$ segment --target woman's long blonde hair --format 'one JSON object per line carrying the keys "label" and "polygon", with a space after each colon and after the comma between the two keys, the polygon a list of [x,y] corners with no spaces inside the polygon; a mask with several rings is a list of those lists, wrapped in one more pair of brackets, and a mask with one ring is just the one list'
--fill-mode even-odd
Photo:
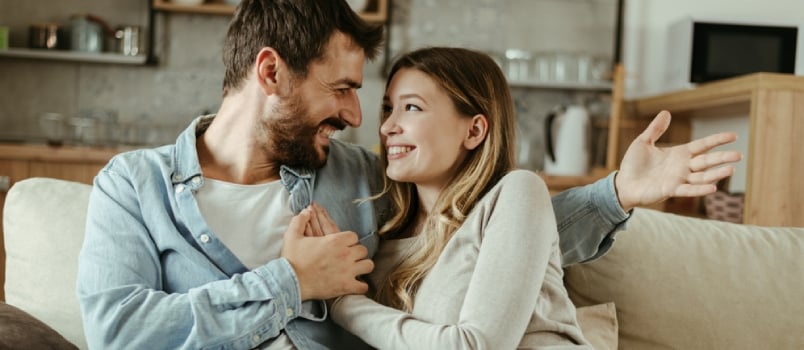
{"label": "woman's long blonde hair", "polygon": [[[468,119],[480,113],[488,119],[488,132],[483,142],[469,153],[451,182],[443,189],[432,210],[428,215],[420,234],[411,239],[415,242],[405,251],[402,260],[376,288],[374,295],[375,300],[398,309],[412,311],[413,300],[420,283],[435,264],[448,241],[481,197],[508,172],[514,167],[515,119],[513,104],[508,84],[501,70],[494,60],[484,53],[462,48],[430,47],[411,52],[398,58],[390,71],[388,83],[401,68],[412,68],[427,74],[449,95],[457,111]],[[380,235],[386,238],[403,233],[415,226],[420,204],[414,183],[397,183],[386,176],[384,194],[389,196],[392,209],[391,218],[380,228]],[[382,147],[382,159],[387,167],[387,151]]]}

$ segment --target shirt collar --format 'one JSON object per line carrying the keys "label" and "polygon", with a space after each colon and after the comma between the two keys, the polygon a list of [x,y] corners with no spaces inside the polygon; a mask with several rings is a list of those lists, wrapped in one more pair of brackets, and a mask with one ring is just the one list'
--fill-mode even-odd
{"label": "shirt collar", "polygon": [[[202,174],[196,146],[197,138],[205,132],[214,119],[215,114],[198,116],[177,138],[173,158],[174,172],[171,177],[172,184],[184,183],[190,179]],[[309,205],[312,201],[315,176],[315,171],[304,168],[293,168],[284,165],[280,166],[280,180],[290,194],[291,204],[291,210],[296,214]]]}
{"label": "shirt collar", "polygon": [[196,176],[201,175],[201,170],[196,147],[197,137],[205,131],[214,119],[214,115],[204,115],[196,118],[191,123],[178,137],[175,145],[173,157],[173,167],[174,171],[171,176],[171,180],[174,184],[186,182],[187,180]]}

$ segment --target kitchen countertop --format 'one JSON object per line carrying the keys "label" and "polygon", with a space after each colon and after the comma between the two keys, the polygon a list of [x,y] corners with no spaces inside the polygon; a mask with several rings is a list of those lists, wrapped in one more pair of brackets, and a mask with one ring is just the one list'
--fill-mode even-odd
{"label": "kitchen countertop", "polygon": [[133,149],[132,147],[106,147],[84,146],[71,145],[55,146],[51,146],[44,143],[40,143],[0,142],[0,159],[13,160],[28,160],[49,161],[72,162],[94,162],[105,163],[113,156],[121,152]]}

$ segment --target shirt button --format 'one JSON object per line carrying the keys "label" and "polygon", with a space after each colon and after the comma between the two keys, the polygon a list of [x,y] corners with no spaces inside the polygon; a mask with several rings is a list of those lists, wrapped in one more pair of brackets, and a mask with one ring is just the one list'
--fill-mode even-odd
{"label": "shirt button", "polygon": [[174,182],[175,181],[179,181],[181,180],[181,176],[178,174],[174,174],[172,178]]}
{"label": "shirt button", "polygon": [[255,335],[252,336],[252,342],[255,344],[259,344],[261,340],[261,338],[260,336],[255,334]]}
{"label": "shirt button", "polygon": [[197,176],[193,178],[192,181],[195,184],[199,184],[201,181],[200,177]]}
{"label": "shirt button", "polygon": [[287,308],[286,311],[286,316],[288,317],[292,317],[294,313],[292,308]]}
{"label": "shirt button", "polygon": [[210,237],[208,235],[204,234],[203,234],[199,237],[202,243],[208,243],[210,241]]}
{"label": "shirt button", "polygon": [[177,185],[175,189],[175,193],[180,193],[184,190],[185,186],[182,184],[178,184],[180,185]]}

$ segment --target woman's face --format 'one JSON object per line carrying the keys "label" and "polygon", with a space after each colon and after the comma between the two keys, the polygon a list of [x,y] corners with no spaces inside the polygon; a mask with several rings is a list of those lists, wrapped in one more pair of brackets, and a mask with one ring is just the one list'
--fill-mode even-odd
{"label": "woman's face", "polygon": [[410,68],[404,68],[396,72],[389,84],[383,100],[383,118],[380,130],[381,141],[387,152],[388,164],[386,171],[389,178],[399,182],[410,182],[420,186],[426,186],[442,189],[456,172],[469,151],[466,144],[474,118],[460,115],[446,92],[432,79],[426,74],[418,70]]}

